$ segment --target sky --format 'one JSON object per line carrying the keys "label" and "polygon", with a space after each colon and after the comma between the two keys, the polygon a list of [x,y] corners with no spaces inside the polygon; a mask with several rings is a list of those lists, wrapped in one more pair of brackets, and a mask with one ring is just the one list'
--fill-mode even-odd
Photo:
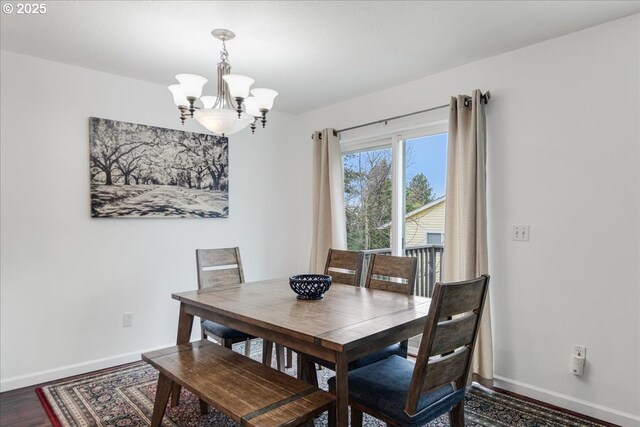
{"label": "sky", "polygon": [[413,176],[420,173],[424,173],[435,192],[436,196],[440,197],[445,194],[446,161],[447,139],[447,133],[411,139],[406,141],[407,152],[409,153],[406,159],[407,164],[406,175],[406,182],[409,182]]}
{"label": "sky", "polygon": [[[442,197],[445,193],[446,163],[447,139],[447,133],[440,134],[410,139],[406,140],[406,147],[407,153],[406,160],[405,185],[417,174],[422,173],[426,176],[430,184],[434,191],[436,197]],[[345,157],[345,166],[358,170],[358,156],[350,158]],[[384,153],[384,155],[390,162],[391,148],[388,148],[377,148],[366,152],[375,153]]]}

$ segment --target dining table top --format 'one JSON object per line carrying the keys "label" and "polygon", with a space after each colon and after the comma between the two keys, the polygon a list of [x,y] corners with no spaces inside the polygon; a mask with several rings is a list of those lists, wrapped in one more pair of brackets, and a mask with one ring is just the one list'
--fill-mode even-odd
{"label": "dining table top", "polygon": [[305,341],[313,345],[340,352],[345,352],[363,345],[368,341],[379,339],[394,329],[406,327],[412,329],[424,324],[431,300],[427,298],[334,283],[320,300],[300,300],[290,287],[288,278],[273,279],[177,293],[172,294],[173,298],[185,304],[218,314],[227,318],[250,324]]}

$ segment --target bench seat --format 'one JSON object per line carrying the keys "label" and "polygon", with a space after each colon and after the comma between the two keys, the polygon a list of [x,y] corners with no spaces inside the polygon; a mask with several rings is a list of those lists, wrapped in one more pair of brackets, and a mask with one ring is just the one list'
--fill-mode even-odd
{"label": "bench seat", "polygon": [[143,354],[141,358],[159,371],[158,386],[151,427],[160,426],[166,407],[170,391],[174,382],[186,388],[201,399],[201,409],[204,414],[207,408],[203,402],[220,410],[240,425],[249,427],[292,426],[301,424],[326,410],[332,410],[335,400],[335,396],[307,383],[271,368],[209,341],[203,340]]}

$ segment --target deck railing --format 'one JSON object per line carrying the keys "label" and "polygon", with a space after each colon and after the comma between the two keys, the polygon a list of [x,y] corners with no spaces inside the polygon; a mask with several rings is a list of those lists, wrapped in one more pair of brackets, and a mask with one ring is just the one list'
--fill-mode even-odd
{"label": "deck railing", "polygon": [[[417,268],[416,279],[414,289],[414,295],[428,297],[432,295],[434,286],[436,282],[441,280],[441,270],[444,246],[440,245],[431,244],[429,245],[424,245],[405,248],[405,256],[409,256],[417,258]],[[391,249],[386,249],[380,249],[364,251],[365,255],[362,279],[364,281],[368,267],[371,253],[390,255]]]}

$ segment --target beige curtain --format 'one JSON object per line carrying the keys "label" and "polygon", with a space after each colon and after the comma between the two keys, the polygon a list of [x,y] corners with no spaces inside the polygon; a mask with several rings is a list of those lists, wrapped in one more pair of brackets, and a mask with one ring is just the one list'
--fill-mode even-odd
{"label": "beige curtain", "polygon": [[312,244],[310,262],[310,272],[320,273],[324,271],[327,255],[329,248],[346,249],[346,225],[344,200],[343,167],[339,140],[334,129],[324,129],[313,134],[313,225]]}
{"label": "beige curtain", "polygon": [[[488,273],[486,194],[486,122],[481,90],[474,90],[471,98],[467,96],[452,97],[450,106],[447,163],[445,224],[445,236],[443,281],[448,282],[470,279]],[[472,366],[473,379],[485,385],[491,385],[493,378],[493,355],[489,299],[486,300]]]}

